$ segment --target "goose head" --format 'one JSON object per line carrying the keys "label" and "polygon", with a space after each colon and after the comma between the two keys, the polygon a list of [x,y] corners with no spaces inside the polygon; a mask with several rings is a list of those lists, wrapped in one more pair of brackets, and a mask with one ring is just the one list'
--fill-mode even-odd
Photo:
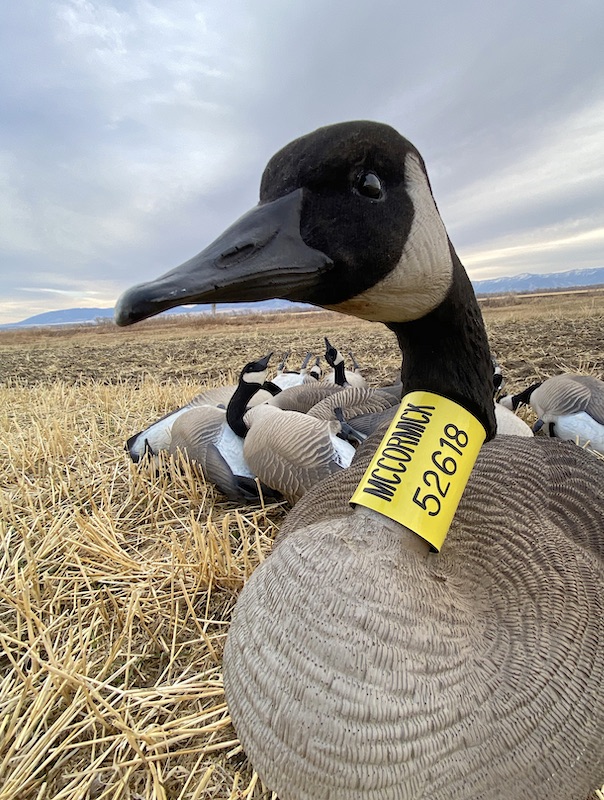
{"label": "goose head", "polygon": [[241,371],[239,378],[239,383],[256,384],[260,386],[264,383],[267,377],[268,368],[268,364],[272,356],[272,352],[264,357],[255,361],[247,363]]}
{"label": "goose head", "polygon": [[226,422],[233,431],[243,439],[247,433],[247,429],[243,422],[243,416],[248,404],[254,395],[265,385],[268,369],[268,363],[272,355],[271,352],[263,358],[247,363],[240,372],[237,388],[226,408]]}
{"label": "goose head", "polygon": [[338,349],[331,344],[327,337],[324,337],[326,349],[325,354],[325,359],[330,367],[335,368],[337,364],[343,364],[344,360],[342,354],[338,350]]}
{"label": "goose head", "polygon": [[342,123],[321,128],[288,144],[271,158],[262,175],[259,204],[239,219],[201,253],[155,280],[131,288],[119,300],[114,314],[118,325],[128,325],[180,304],[203,302],[232,302],[281,298],[310,303],[372,321],[381,321],[395,332],[405,356],[401,375],[407,390],[423,389],[443,394],[463,405],[483,422],[489,438],[496,432],[492,399],[492,366],[482,318],[466,274],[448,238],[435,203],[423,160],[416,148],[389,125],[364,121]]}

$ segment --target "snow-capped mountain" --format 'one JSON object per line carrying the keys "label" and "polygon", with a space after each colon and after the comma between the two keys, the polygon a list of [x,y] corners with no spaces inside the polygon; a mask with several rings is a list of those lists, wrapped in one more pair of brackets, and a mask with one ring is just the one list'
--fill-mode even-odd
{"label": "snow-capped mountain", "polygon": [[604,284],[604,267],[591,269],[573,270],[556,273],[539,274],[523,273],[514,276],[473,282],[474,291],[478,294],[495,294],[512,292],[517,293],[569,288],[577,288]]}

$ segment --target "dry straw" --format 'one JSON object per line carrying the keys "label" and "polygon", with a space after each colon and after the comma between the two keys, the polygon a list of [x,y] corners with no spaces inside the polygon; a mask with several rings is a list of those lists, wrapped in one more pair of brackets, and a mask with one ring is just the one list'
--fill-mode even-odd
{"label": "dry straw", "polygon": [[168,459],[138,470],[122,450],[124,438],[136,431],[138,422],[193,395],[195,388],[184,385],[167,387],[148,380],[140,386],[64,385],[0,389],[1,472],[0,619],[0,800],[156,799],[229,798],[270,798],[246,763],[229,718],[222,689],[221,656],[232,607],[245,579],[268,552],[283,510],[276,506],[240,510],[224,502],[187,463],[178,465]]}

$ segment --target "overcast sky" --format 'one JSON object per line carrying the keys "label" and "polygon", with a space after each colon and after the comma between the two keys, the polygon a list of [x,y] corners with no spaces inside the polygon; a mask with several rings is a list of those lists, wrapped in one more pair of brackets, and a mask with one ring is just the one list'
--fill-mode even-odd
{"label": "overcast sky", "polygon": [[452,240],[473,279],[604,266],[604,4],[603,0],[486,2],[441,0],[412,3],[401,0],[163,0],[21,0],[0,5],[0,324],[45,311],[80,306],[110,307],[125,288],[156,276],[192,256],[256,201],[261,170],[273,152],[295,137],[325,124],[350,119],[372,119],[389,123],[414,142],[426,159],[436,199]]}

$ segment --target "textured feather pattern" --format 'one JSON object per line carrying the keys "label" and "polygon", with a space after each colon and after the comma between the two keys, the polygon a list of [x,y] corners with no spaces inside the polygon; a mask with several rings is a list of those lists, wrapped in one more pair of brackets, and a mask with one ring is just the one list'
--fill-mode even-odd
{"label": "textured feather pattern", "polygon": [[546,380],[531,394],[530,402],[538,416],[542,418],[547,414],[552,419],[557,416],[586,412],[600,425],[604,425],[604,382],[592,376],[565,373]]}
{"label": "textured feather pattern", "polygon": [[187,404],[186,408],[192,408],[203,405],[222,406],[227,406],[237,387],[235,384],[210,388],[197,395]]}
{"label": "textured feather pattern", "polygon": [[293,504],[314,485],[323,479],[349,465],[355,453],[354,446],[336,437],[341,425],[337,421],[326,422],[295,411],[286,411],[265,405],[256,407],[246,413],[245,418],[249,431],[244,441],[244,455],[249,466],[263,483],[279,492]]}
{"label": "textured feather pattern", "polygon": [[268,404],[281,409],[295,411],[302,413],[306,413],[313,407],[326,398],[343,391],[343,387],[335,385],[330,386],[318,384],[316,381],[314,383],[290,387],[271,398]]}
{"label": "textured feather pattern", "polygon": [[[324,419],[333,418],[333,408],[343,407],[345,417],[357,432],[367,435],[372,433],[385,421],[391,421],[400,403],[391,394],[383,393],[379,390],[361,389],[344,389],[338,396],[327,398],[309,410],[309,415]],[[499,404],[495,404],[495,412],[498,435],[513,435],[527,437],[533,437],[533,433],[530,427],[513,412]],[[362,393],[367,393],[367,401],[355,402],[352,395]]]}
{"label": "textured feather pattern", "polygon": [[[545,431],[563,439],[573,441],[582,446],[588,446],[604,455],[604,382],[592,376],[565,373],[548,379],[532,392],[529,402],[538,416],[545,424]],[[553,432],[549,429],[553,424]]]}
{"label": "textured feather pattern", "polygon": [[483,448],[441,555],[420,555],[403,544],[400,527],[385,518],[379,523],[364,509],[351,510],[347,502],[374,448],[367,447],[354,466],[319,484],[290,512],[280,544],[248,581],[237,604],[224,655],[225,686],[232,717],[242,744],[261,777],[284,800],[404,800],[428,797],[451,800],[583,800],[603,778],[604,662],[604,538],[601,512],[604,502],[604,463],[570,444],[499,436]]}
{"label": "textured feather pattern", "polygon": [[202,406],[188,410],[174,422],[169,450],[171,454],[184,453],[201,467],[207,479],[232,499],[241,499],[236,477],[240,475],[251,478],[255,477],[246,462],[243,453],[243,440],[230,429],[227,423],[225,410],[208,406]]}
{"label": "textured feather pattern", "polygon": [[308,412],[309,416],[319,419],[326,420],[334,419],[334,409],[341,408],[347,420],[360,415],[380,412],[399,404],[392,394],[375,389],[364,387],[355,387],[351,386],[334,395],[327,397],[312,407]]}
{"label": "textured feather pattern", "polygon": [[169,452],[174,453],[179,449],[188,453],[190,458],[203,462],[205,449],[211,442],[215,442],[219,437],[223,426],[226,422],[226,413],[224,409],[208,406],[202,406],[188,410],[185,414],[180,415],[173,425]]}

